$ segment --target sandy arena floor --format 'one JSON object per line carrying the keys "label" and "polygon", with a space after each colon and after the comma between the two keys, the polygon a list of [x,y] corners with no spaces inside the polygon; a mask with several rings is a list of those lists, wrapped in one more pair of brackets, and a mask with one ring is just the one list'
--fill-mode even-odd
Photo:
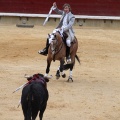
{"label": "sandy arena floor", "polygon": [[[85,28],[75,27],[76,35],[79,41],[79,48],[77,54],[81,60],[81,65],[79,65],[77,61],[73,73],[74,83],[66,83],[67,78],[65,79],[61,78],[58,80],[56,80],[55,75],[59,62],[52,62],[50,74],[54,76],[52,80],[48,84],[49,96],[48,105],[43,117],[43,120],[120,120],[120,30],[116,30],[89,28]],[[20,99],[21,94],[21,90],[16,93],[12,93],[16,88],[28,81],[24,78],[24,74],[32,74],[40,72],[44,74],[46,67],[46,57],[39,55],[37,52],[45,46],[46,38],[48,33],[51,33],[54,28],[50,27],[35,26],[34,28],[18,28],[15,26],[0,25],[0,30],[0,120],[23,120],[23,116],[21,107],[17,108],[18,102]],[[69,71],[66,71],[67,76],[68,78]]]}

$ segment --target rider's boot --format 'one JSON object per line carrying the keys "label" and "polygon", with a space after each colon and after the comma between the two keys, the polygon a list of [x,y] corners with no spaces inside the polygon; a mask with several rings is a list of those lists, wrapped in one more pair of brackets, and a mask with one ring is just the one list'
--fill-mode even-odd
{"label": "rider's boot", "polygon": [[70,51],[70,47],[67,46],[67,56],[66,54],[67,63],[70,64],[71,62]]}
{"label": "rider's boot", "polygon": [[38,51],[38,53],[43,55],[47,56],[48,52],[49,44],[49,40],[47,39],[46,43],[46,47],[42,50]]}

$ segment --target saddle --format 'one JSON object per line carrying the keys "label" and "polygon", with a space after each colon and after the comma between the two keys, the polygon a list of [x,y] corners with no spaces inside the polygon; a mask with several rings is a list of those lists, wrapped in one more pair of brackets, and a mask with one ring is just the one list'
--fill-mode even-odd
{"label": "saddle", "polygon": [[[64,31],[63,33],[63,38],[62,36],[63,41],[67,47],[66,43],[66,40],[68,36]],[[76,36],[75,39],[71,42],[72,44],[76,43]]]}

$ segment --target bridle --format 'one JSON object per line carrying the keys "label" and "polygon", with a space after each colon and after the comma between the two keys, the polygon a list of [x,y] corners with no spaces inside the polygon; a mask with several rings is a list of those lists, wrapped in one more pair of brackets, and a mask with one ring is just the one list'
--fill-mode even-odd
{"label": "bridle", "polygon": [[[62,40],[59,46],[58,45],[58,40],[55,36],[57,34],[51,34],[54,35],[54,38],[53,38],[51,43],[50,44],[50,49],[53,55],[53,61],[55,61],[55,55],[59,53],[60,52],[62,48],[64,43],[63,42]],[[55,44],[54,41],[54,40],[56,40]],[[52,47],[55,46],[54,48]]]}
{"label": "bridle", "polygon": [[[58,42],[58,40],[57,39],[53,39],[54,40],[50,45],[50,46],[52,53],[55,53],[57,48]],[[55,44],[54,42],[56,40]],[[54,46],[54,47],[53,48],[53,46]]]}

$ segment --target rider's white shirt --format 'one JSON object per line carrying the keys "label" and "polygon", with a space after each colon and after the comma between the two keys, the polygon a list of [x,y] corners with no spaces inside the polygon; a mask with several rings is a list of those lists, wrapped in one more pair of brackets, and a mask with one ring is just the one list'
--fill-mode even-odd
{"label": "rider's white shirt", "polygon": [[63,20],[63,24],[62,27],[64,28],[68,25],[67,22],[68,14],[66,14]]}

